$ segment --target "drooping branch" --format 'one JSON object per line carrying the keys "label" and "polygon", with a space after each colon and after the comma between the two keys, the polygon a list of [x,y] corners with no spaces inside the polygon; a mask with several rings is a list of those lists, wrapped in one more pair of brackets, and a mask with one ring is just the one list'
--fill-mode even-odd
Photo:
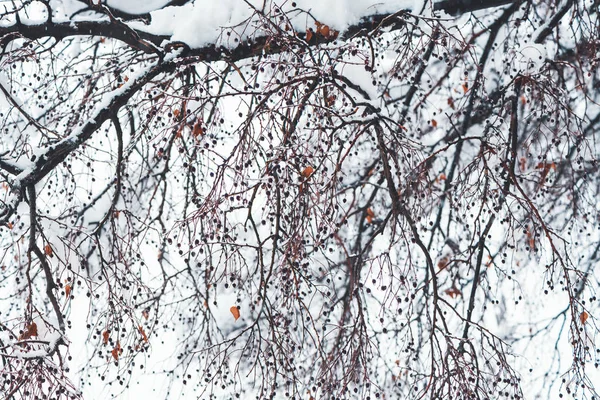
{"label": "drooping branch", "polygon": [[[199,48],[190,49],[185,43],[170,42],[170,37],[148,33],[141,29],[135,29],[122,21],[117,10],[95,6],[94,11],[106,9],[109,19],[60,22],[53,22],[50,17],[46,22],[37,24],[24,24],[19,21],[9,26],[0,27],[0,47],[4,47],[13,40],[21,38],[32,40],[51,37],[59,40],[69,37],[83,36],[106,37],[117,40],[145,53],[162,55],[173,47],[182,48],[186,50],[182,55],[199,57],[199,61],[211,62],[221,60],[236,61],[263,54],[276,54],[289,49],[289,41],[278,41],[267,35],[259,36],[243,41],[234,48],[226,48],[215,43]],[[359,23],[350,26],[338,37],[344,40],[375,33],[383,29],[392,30],[401,28],[404,24],[403,20],[409,10],[400,10],[391,14],[376,14],[363,17]],[[442,10],[454,15],[466,13],[485,8],[493,8],[502,6],[512,2],[505,0],[445,0],[434,4],[434,10]],[[314,46],[339,40],[337,36],[323,37],[315,35],[308,41],[305,32],[296,32],[292,34],[299,39],[295,44]],[[172,5],[183,4],[187,1],[174,1]],[[164,42],[169,44],[162,48]]]}

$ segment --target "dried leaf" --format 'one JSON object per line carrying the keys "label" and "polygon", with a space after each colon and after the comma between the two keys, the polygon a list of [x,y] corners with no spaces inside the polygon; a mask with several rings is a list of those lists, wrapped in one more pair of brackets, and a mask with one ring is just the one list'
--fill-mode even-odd
{"label": "dried leaf", "polygon": [[37,324],[34,322],[30,323],[27,327],[26,325],[25,331],[20,335],[19,340],[24,340],[29,339],[34,336],[38,337]]}
{"label": "dried leaf", "polygon": [[71,290],[72,288],[70,284],[67,284],[65,287],[65,296],[68,298],[70,296]]}
{"label": "dried leaf", "polygon": [[469,91],[468,82],[467,84],[466,82],[462,84],[463,92],[466,93],[467,93],[468,89]]}
{"label": "dried leaf", "polygon": [[111,352],[112,356],[115,360],[116,361],[118,361],[119,355],[121,354],[122,350],[118,341],[115,347]]}
{"label": "dried leaf", "polygon": [[302,172],[301,175],[305,178],[309,178],[312,174],[314,171],[314,170],[311,166],[307,166]]}
{"label": "dried leaf", "polygon": [[48,256],[52,257],[53,255],[53,250],[49,243],[44,246],[44,253]]}
{"label": "dried leaf", "polygon": [[312,28],[311,30],[310,28],[306,30],[306,41],[309,43],[313,36]]}
{"label": "dried leaf", "polygon": [[375,216],[375,215],[372,209],[370,208],[369,207],[366,211],[366,217],[367,223],[372,223],[373,219]]}
{"label": "dried leaf", "polygon": [[447,101],[448,105],[453,109],[455,109],[455,106],[454,101],[450,96]]}
{"label": "dried leaf", "polygon": [[319,32],[323,37],[328,38],[329,38],[330,33],[330,29],[328,25],[322,25],[319,30]]}
{"label": "dried leaf", "polygon": [[202,127],[201,120],[197,121],[193,128],[193,132],[192,132],[194,137],[197,138],[205,133]]}
{"label": "dried leaf", "polygon": [[109,332],[110,331],[106,330],[102,333],[103,340],[103,344],[105,345],[108,344],[109,338]]}
{"label": "dried leaf", "polygon": [[525,105],[527,102],[527,100],[525,96],[523,94],[520,98],[522,105]]}
{"label": "dried leaf", "polygon": [[450,260],[449,260],[448,256],[444,256],[439,260],[437,265],[440,270],[442,270],[446,268]]}
{"label": "dried leaf", "polygon": [[462,292],[457,288],[453,287],[448,289],[443,292],[452,298],[455,298],[459,296],[462,296]]}
{"label": "dried leaf", "polygon": [[230,308],[230,312],[231,312],[233,316],[236,321],[239,319],[240,315],[240,312],[238,308],[239,307],[233,306]]}
{"label": "dried leaf", "polygon": [[589,314],[585,311],[583,311],[580,315],[579,317],[582,324],[585,324],[588,318],[589,318]]}
{"label": "dried leaf", "polygon": [[524,171],[526,167],[526,163],[527,161],[525,157],[521,157],[519,161],[520,170],[523,171]]}
{"label": "dried leaf", "polygon": [[147,343],[148,342],[148,338],[142,326],[140,325],[138,328],[139,331],[142,336],[143,340]]}
{"label": "dried leaf", "polygon": [[435,129],[437,126],[438,125],[436,120],[434,119],[431,120],[431,124]]}
{"label": "dried leaf", "polygon": [[149,312],[147,310],[143,310],[142,313],[142,315],[147,321],[149,317]]}

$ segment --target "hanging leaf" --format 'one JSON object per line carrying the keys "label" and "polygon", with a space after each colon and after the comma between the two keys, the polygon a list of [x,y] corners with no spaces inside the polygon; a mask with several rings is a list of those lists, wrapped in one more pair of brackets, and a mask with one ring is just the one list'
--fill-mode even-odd
{"label": "hanging leaf", "polygon": [[143,310],[142,313],[142,315],[147,321],[149,317],[149,313],[148,310]]}
{"label": "hanging leaf", "polygon": [[106,330],[102,333],[103,340],[103,344],[105,345],[108,344],[109,338],[109,332],[110,331]]}
{"label": "hanging leaf", "polygon": [[52,257],[53,255],[53,250],[49,243],[44,246],[44,253],[48,256]]}
{"label": "hanging leaf", "polygon": [[34,322],[30,323],[27,327],[26,325],[25,331],[20,335],[19,340],[24,340],[29,339],[34,336],[38,337],[37,324]]}
{"label": "hanging leaf", "polygon": [[140,325],[138,328],[139,331],[142,336],[143,340],[147,343],[148,342],[148,338],[142,326]]}
{"label": "hanging leaf", "polygon": [[440,270],[442,270],[446,268],[449,262],[450,261],[448,256],[444,256],[439,260],[437,265]]}
{"label": "hanging leaf", "polygon": [[306,30],[306,41],[309,43],[313,36],[312,28],[311,30],[310,28]]}
{"label": "hanging leaf", "polygon": [[585,311],[583,311],[580,315],[579,317],[582,324],[585,324],[588,318],[589,318],[589,314]]}
{"label": "hanging leaf", "polygon": [[238,308],[239,307],[233,306],[230,308],[230,312],[231,312],[233,316],[236,321],[240,318],[240,312]]}
{"label": "hanging leaf", "polygon": [[307,166],[302,172],[301,175],[305,178],[309,178],[312,174],[314,171],[314,170],[311,166]]}
{"label": "hanging leaf", "polygon": [[198,120],[194,126],[193,128],[193,132],[192,132],[194,137],[197,138],[200,136],[202,136],[204,133],[204,129],[203,131],[202,125],[200,120]]}
{"label": "hanging leaf", "polygon": [[122,350],[118,341],[115,347],[111,352],[112,357],[116,360],[114,361],[118,361],[119,356],[122,352]]}
{"label": "hanging leaf", "polygon": [[68,285],[65,285],[65,296],[68,298],[70,296],[71,290],[72,288],[70,284],[66,284]]}
{"label": "hanging leaf", "polygon": [[438,125],[436,120],[434,119],[431,120],[431,124],[435,129],[437,126]]}
{"label": "hanging leaf", "polygon": [[447,101],[448,104],[454,111],[455,107],[454,100],[450,97],[449,97]]}
{"label": "hanging leaf", "polygon": [[466,93],[467,93],[468,89],[469,91],[468,83],[464,83],[463,85],[462,83],[463,92]]}
{"label": "hanging leaf", "polygon": [[455,298],[459,296],[462,296],[462,292],[457,288],[453,287],[448,289],[443,292],[452,298]]}
{"label": "hanging leaf", "polygon": [[368,224],[372,223],[373,219],[375,216],[375,215],[372,209],[370,208],[369,207],[366,211],[366,219]]}

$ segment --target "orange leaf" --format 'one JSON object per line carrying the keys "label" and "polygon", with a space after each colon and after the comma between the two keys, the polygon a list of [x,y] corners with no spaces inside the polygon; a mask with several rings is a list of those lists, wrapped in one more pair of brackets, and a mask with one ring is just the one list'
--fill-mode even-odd
{"label": "orange leaf", "polygon": [[311,176],[314,171],[314,170],[311,166],[307,166],[302,172],[301,175],[306,178],[309,178]]}
{"label": "orange leaf", "polygon": [[178,118],[180,115],[180,111],[177,109],[173,110],[173,112],[174,116]]}
{"label": "orange leaf", "polygon": [[583,311],[580,315],[579,317],[582,324],[585,324],[589,316],[587,312]]}
{"label": "orange leaf", "polygon": [[109,332],[110,331],[106,330],[102,333],[103,340],[103,344],[105,345],[108,344],[109,338]]}
{"label": "orange leaf", "polygon": [[119,356],[122,351],[121,347],[119,342],[118,341],[116,346],[111,352],[112,355],[115,360],[118,361]]}
{"label": "orange leaf", "polygon": [[458,289],[454,287],[453,287],[446,290],[445,289],[445,294],[446,294],[452,298],[455,298],[459,296],[462,296],[462,292]]}
{"label": "orange leaf", "polygon": [[67,284],[65,287],[65,294],[67,298],[70,296],[71,290],[72,288],[70,284]]}
{"label": "orange leaf", "polygon": [[197,121],[193,128],[193,132],[192,132],[194,137],[197,138],[205,133],[201,125],[201,121]]}
{"label": "orange leaf", "polygon": [[240,312],[238,308],[239,307],[233,306],[230,308],[230,312],[231,312],[233,316],[236,321],[239,319],[240,315]]}
{"label": "orange leaf", "polygon": [[448,105],[453,109],[455,109],[455,105],[453,100],[450,96],[447,101]]}
{"label": "orange leaf", "polygon": [[141,334],[144,341],[145,342],[147,343],[148,342],[148,338],[142,326],[141,325],[138,327],[140,334]]}
{"label": "orange leaf", "polygon": [[434,119],[431,120],[431,124],[435,129],[437,126],[437,121]]}
{"label": "orange leaf", "polygon": [[525,105],[527,102],[527,100],[525,96],[523,94],[520,98],[522,105]]}
{"label": "orange leaf", "polygon": [[53,251],[51,246],[49,245],[51,244],[46,244],[44,248],[44,251],[46,255],[52,257],[53,255]]}
{"label": "orange leaf", "polygon": [[312,29],[307,29],[306,32],[306,41],[309,42],[312,38],[313,34]]}
{"label": "orange leaf", "polygon": [[327,26],[329,25],[322,25],[320,28],[319,33],[324,37],[329,38],[330,32],[330,28]]}
{"label": "orange leaf", "polygon": [[521,157],[519,161],[519,163],[521,171],[524,171],[526,167],[526,163],[527,161],[525,157]]}
{"label": "orange leaf", "polygon": [[375,216],[375,215],[372,209],[370,208],[369,207],[366,211],[366,219],[368,223],[372,223],[372,221]]}
{"label": "orange leaf", "polygon": [[19,340],[24,340],[29,339],[34,336],[38,336],[37,326],[35,322],[32,322],[31,324],[26,327],[24,332],[23,332],[19,338]]}
{"label": "orange leaf", "polygon": [[464,83],[462,86],[464,93],[467,93],[468,89],[469,91],[468,83]]}
{"label": "orange leaf", "polygon": [[449,259],[447,256],[445,256],[439,260],[437,265],[440,270],[442,270],[446,268],[450,260]]}
{"label": "orange leaf", "polygon": [[8,224],[7,222],[7,226],[9,229],[13,229],[13,225],[14,227],[13,223],[9,222]]}

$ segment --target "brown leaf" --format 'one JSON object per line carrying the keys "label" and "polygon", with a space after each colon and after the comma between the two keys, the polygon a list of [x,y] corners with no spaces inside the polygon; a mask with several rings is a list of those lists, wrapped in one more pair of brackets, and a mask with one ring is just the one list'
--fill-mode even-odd
{"label": "brown leaf", "polygon": [[310,28],[306,30],[306,41],[309,43],[313,36],[312,28],[311,30]]}
{"label": "brown leaf", "polygon": [[38,337],[37,324],[33,321],[30,325],[26,326],[25,330],[21,335],[18,340],[24,340],[29,339],[34,336]]}
{"label": "brown leaf", "polygon": [[138,328],[139,331],[142,336],[143,340],[147,343],[148,342],[148,338],[142,326],[140,325]]}
{"label": "brown leaf", "polygon": [[469,91],[468,83],[465,82],[462,86],[464,93],[467,93],[468,89]]}
{"label": "brown leaf", "polygon": [[236,321],[239,319],[240,315],[240,312],[238,308],[239,307],[233,306],[230,308],[230,312],[231,312],[233,316]]}
{"label": "brown leaf", "polygon": [[308,166],[302,171],[301,175],[305,178],[309,178],[312,174],[314,171],[313,167],[309,166]]}
{"label": "brown leaf", "polygon": [[454,101],[450,96],[447,101],[448,105],[453,109],[455,109],[455,106]]}
{"label": "brown leaf", "polygon": [[321,25],[319,32],[323,37],[328,38],[329,38],[330,33],[330,29],[328,25]]}
{"label": "brown leaf", "polygon": [[111,352],[112,356],[115,360],[116,361],[118,361],[119,356],[122,352],[122,350],[119,342],[118,341],[115,347]]}
{"label": "brown leaf", "polygon": [[453,287],[448,289],[443,292],[452,298],[455,298],[459,296],[462,296],[462,292],[457,288]]}
{"label": "brown leaf", "polygon": [[438,125],[436,120],[434,119],[431,120],[431,124],[435,129],[437,126]]}
{"label": "brown leaf", "polygon": [[202,125],[200,120],[198,120],[194,126],[193,128],[193,132],[192,132],[194,137],[197,138],[202,135],[204,134],[204,129],[203,131]]}
{"label": "brown leaf", "polygon": [[149,317],[149,312],[147,310],[143,310],[142,313],[142,315],[147,321]]}
{"label": "brown leaf", "polygon": [[582,324],[585,324],[588,318],[589,318],[589,314],[585,311],[583,311],[580,315],[579,317]]}
{"label": "brown leaf", "polygon": [[369,207],[366,211],[366,217],[367,223],[372,223],[373,219],[375,216],[375,215],[372,209],[370,208]]}
{"label": "brown leaf", "polygon": [[437,265],[440,270],[442,270],[446,268],[450,260],[449,260],[448,256],[444,256],[439,260]]}
{"label": "brown leaf", "polygon": [[70,284],[67,284],[65,287],[65,294],[67,298],[70,296],[71,290],[72,288]]}
{"label": "brown leaf", "polygon": [[523,171],[524,171],[526,167],[527,159],[525,157],[521,157],[519,161],[520,170]]}
{"label": "brown leaf", "polygon": [[103,340],[103,344],[105,345],[108,344],[109,338],[109,332],[110,331],[106,330],[102,333]]}
{"label": "brown leaf", "polygon": [[46,244],[44,247],[44,253],[48,256],[52,257],[53,255],[53,250],[50,244]]}

